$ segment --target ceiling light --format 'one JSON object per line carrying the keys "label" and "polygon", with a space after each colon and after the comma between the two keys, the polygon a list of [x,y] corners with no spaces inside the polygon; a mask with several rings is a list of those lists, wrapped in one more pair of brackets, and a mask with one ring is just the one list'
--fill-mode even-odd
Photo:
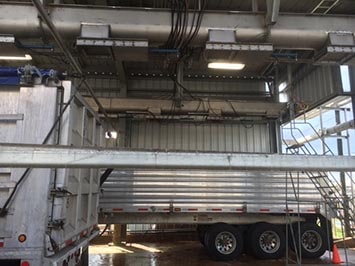
{"label": "ceiling light", "polygon": [[0,56],[0,60],[5,60],[20,61],[27,61],[32,60],[32,59],[31,55],[27,54],[23,55],[25,56]]}
{"label": "ceiling light", "polygon": [[208,64],[208,68],[216,69],[233,70],[242,70],[245,66],[246,65],[241,63],[237,63],[219,62],[213,62]]}

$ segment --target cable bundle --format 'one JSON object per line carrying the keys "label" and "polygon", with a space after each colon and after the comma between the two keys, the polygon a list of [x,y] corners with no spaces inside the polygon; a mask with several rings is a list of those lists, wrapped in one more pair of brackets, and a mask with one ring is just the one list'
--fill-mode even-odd
{"label": "cable bundle", "polygon": [[189,0],[171,0],[171,30],[167,41],[164,45],[164,48],[169,49],[175,49],[179,50],[180,58],[186,56],[188,48],[197,35],[199,31],[206,6],[206,0],[193,0],[194,4],[192,19],[190,24],[189,10],[190,2]]}

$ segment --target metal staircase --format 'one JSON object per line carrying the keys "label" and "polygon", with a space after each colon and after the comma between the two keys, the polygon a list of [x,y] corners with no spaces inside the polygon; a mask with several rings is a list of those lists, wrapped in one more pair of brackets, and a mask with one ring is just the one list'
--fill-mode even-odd
{"label": "metal staircase", "polygon": [[326,14],[337,5],[340,0],[321,0],[317,5],[310,13],[313,14]]}
{"label": "metal staircase", "polygon": [[[355,210],[354,197],[347,197],[346,188],[343,187],[339,181],[340,177],[331,172],[304,172],[308,176],[320,193],[325,202],[333,212],[335,216],[339,219],[346,230],[346,235],[355,236]],[[318,155],[335,155],[324,141],[322,137],[309,122],[296,122],[294,121],[290,123],[290,127],[283,127],[283,132],[288,131],[290,132],[289,136],[291,136],[293,143],[288,142],[284,138],[283,141],[286,146],[286,151],[295,154]],[[312,130],[314,134],[317,134],[324,148],[321,154],[313,147],[304,134],[296,125],[308,126]],[[351,174],[352,173],[340,173],[343,175],[354,185],[355,184]]]}

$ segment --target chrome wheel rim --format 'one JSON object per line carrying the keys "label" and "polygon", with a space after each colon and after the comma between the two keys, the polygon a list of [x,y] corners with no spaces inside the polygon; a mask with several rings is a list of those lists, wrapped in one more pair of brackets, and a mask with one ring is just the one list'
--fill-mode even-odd
{"label": "chrome wheel rim", "polygon": [[280,238],[278,234],[273,231],[266,231],[262,233],[259,238],[259,242],[260,248],[266,253],[270,253],[268,254],[275,253],[280,247]]}
{"label": "chrome wheel rim", "polygon": [[301,242],[302,240],[302,247],[307,251],[312,253],[316,252],[321,249],[322,243],[322,239],[318,232],[317,232],[313,230],[307,230],[309,231],[305,231],[302,235]]}
{"label": "chrome wheel rim", "polygon": [[218,252],[225,255],[231,254],[236,248],[236,239],[233,233],[225,231],[226,232],[221,232],[216,236],[215,241],[215,246]]}

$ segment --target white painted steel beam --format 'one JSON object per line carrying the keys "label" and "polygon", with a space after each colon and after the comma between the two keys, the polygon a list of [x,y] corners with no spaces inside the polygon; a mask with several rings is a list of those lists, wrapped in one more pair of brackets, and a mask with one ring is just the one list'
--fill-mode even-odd
{"label": "white painted steel beam", "polygon": [[[75,38],[81,34],[81,23],[100,23],[110,25],[112,38],[143,38],[155,43],[161,43],[166,41],[169,35],[171,27],[171,14],[169,10],[159,9],[120,9],[108,7],[94,7],[59,5],[61,6],[50,5],[49,8],[51,20],[60,34],[66,38]],[[313,48],[318,49],[322,47],[328,38],[328,32],[341,30],[355,33],[355,16],[308,16],[296,14],[285,14],[279,13],[276,24],[270,29],[269,41],[276,47]],[[204,16],[200,30],[194,42],[202,44],[208,39],[208,30],[219,28],[236,30],[236,42],[246,42],[259,41],[261,36],[265,33],[265,19],[264,14],[255,14],[230,11],[226,12],[207,12]],[[4,33],[13,34],[18,38],[26,37],[33,38],[41,36],[46,28],[42,28],[37,11],[32,5],[20,4],[15,5],[9,4],[0,4],[0,32]]]}
{"label": "white painted steel beam", "polygon": [[355,156],[316,156],[294,155],[266,154],[214,153],[169,152],[153,151],[134,151],[94,148],[78,148],[62,146],[35,145],[15,144],[0,144],[0,167],[22,167],[45,168],[75,168],[79,167],[92,168],[124,168],[185,169],[257,170],[270,170],[277,171],[296,170],[319,171],[355,171]]}
{"label": "white painted steel beam", "polygon": [[[252,101],[218,100],[210,100],[205,102],[196,100],[182,101],[181,107],[172,109],[173,104],[173,100],[141,99],[125,98],[99,98],[99,101],[108,112],[115,112],[138,111],[142,112],[146,111],[156,113],[154,114],[169,113],[173,113],[186,114],[199,112],[199,113],[203,112],[220,113],[224,115],[239,115],[243,114],[250,115],[257,115],[271,117],[279,117],[282,111],[287,106],[283,103],[261,102]],[[92,98],[86,97],[85,99],[93,108],[97,110],[96,105]]]}

